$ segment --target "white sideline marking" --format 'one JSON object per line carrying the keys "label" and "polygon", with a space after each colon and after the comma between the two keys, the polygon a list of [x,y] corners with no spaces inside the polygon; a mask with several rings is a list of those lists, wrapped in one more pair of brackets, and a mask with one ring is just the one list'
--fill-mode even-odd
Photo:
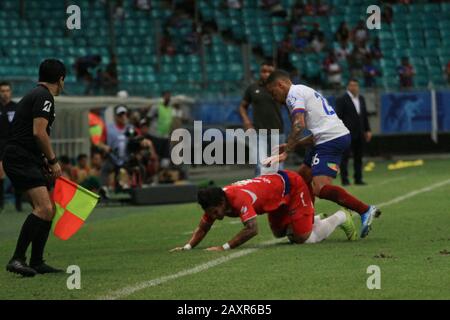
{"label": "white sideline marking", "polygon": [[376,206],[380,208],[383,207],[398,203],[407,199],[415,196],[421,193],[426,192],[432,191],[432,190],[445,185],[450,184],[450,179],[449,179],[431,185],[427,187],[413,191],[401,196],[395,198],[389,201],[376,205]]}
{"label": "white sideline marking", "polygon": [[[177,273],[143,282],[114,291],[105,296],[98,298],[100,300],[116,300],[130,295],[136,292],[147,288],[156,286],[166,282],[190,275],[198,273],[229,261],[258,251],[261,247],[274,244],[283,240],[278,239],[267,241],[268,242],[263,242],[260,247],[240,250],[227,255],[196,266],[192,268],[183,270]],[[448,179],[408,193],[404,195],[400,196],[386,202],[375,205],[380,208],[401,202],[424,192],[428,192],[445,185],[450,184],[450,179]]]}
{"label": "white sideline marking", "polygon": [[201,272],[229,261],[258,251],[261,247],[273,244],[281,241],[280,239],[270,240],[271,241],[264,242],[257,248],[253,248],[240,250],[227,255],[196,266],[190,269],[186,269],[174,274],[139,283],[135,285],[127,287],[114,291],[107,295],[99,298],[99,300],[115,300],[124,297],[128,296],[138,291],[151,287],[153,287],[172,280],[189,275],[195,274]]}

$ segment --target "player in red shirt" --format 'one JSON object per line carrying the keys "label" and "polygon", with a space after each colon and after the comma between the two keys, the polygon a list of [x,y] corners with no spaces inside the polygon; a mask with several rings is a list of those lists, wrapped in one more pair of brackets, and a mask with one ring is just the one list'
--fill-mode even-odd
{"label": "player in red shirt", "polygon": [[222,220],[225,216],[232,217],[239,217],[244,224],[244,228],[234,237],[222,246],[210,247],[208,251],[219,251],[231,249],[239,246],[258,234],[258,229],[256,216],[267,213],[270,226],[275,237],[279,238],[287,236],[293,243],[315,243],[326,239],[338,226],[342,226],[347,235],[348,239],[352,240],[356,239],[356,229],[350,212],[339,211],[322,221],[318,216],[314,217],[314,208],[308,187],[301,176],[292,171],[282,170],[277,173],[260,176],[253,179],[239,181],[223,188],[214,187],[200,190],[198,194],[198,201],[205,212],[198,226],[188,243],[183,247],[177,247],[170,251],[188,250],[198,245],[209,231],[215,220]]}

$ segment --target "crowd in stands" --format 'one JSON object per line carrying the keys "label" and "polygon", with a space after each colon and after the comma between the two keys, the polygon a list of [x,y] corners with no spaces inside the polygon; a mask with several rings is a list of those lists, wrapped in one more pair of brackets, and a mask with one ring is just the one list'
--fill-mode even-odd
{"label": "crowd in stands", "polygon": [[184,113],[180,105],[172,102],[171,92],[164,92],[159,102],[154,105],[143,108],[131,108],[123,104],[113,107],[113,122],[105,122],[105,109],[100,108],[91,110],[89,114],[89,123],[91,142],[90,155],[80,153],[75,159],[71,159],[66,155],[61,155],[59,158],[64,176],[92,191],[97,192],[106,197],[113,191],[120,191],[152,184],[165,183],[175,183],[185,178],[185,172],[173,165],[170,160],[170,135],[174,130],[183,126],[186,120]]}
{"label": "crowd in stands", "polygon": [[[343,20],[331,37],[323,31],[321,25],[305,18],[330,16],[334,14],[334,8],[326,1],[317,0],[313,1],[299,0],[290,8],[284,8],[282,0],[259,0],[259,8],[268,11],[273,17],[282,17],[287,28],[285,38],[276,44],[277,48],[275,57],[277,67],[284,69],[296,75],[300,81],[305,81],[313,85],[335,89],[340,88],[346,78],[357,78],[362,80],[364,86],[369,88],[378,86],[383,73],[380,63],[383,56],[379,38],[370,34],[363,19],[353,25]],[[212,32],[207,23],[201,20],[195,20],[195,0],[173,0],[164,2],[173,9],[171,15],[162,19],[158,50],[161,55],[173,56],[178,55],[199,55],[202,42],[206,43]],[[74,66],[78,80],[86,84],[85,94],[115,94],[118,88],[117,61],[115,56],[110,57],[108,65],[101,65],[102,57],[93,55],[78,58]],[[318,71],[312,77],[291,63],[292,54],[320,56],[320,60],[317,64]],[[398,83],[401,88],[410,88],[414,86],[415,69],[405,57],[397,68]],[[397,3],[408,5],[410,0],[383,1],[381,15],[382,23],[391,24],[395,19],[392,4]],[[221,0],[221,9],[240,10],[245,6],[242,0]],[[115,19],[122,20],[128,15],[124,11],[123,0],[114,0],[113,3]],[[151,0],[134,0],[134,10],[152,11]],[[444,73],[448,74],[448,70],[443,66]]]}
{"label": "crowd in stands", "polygon": [[173,167],[170,161],[170,135],[172,131],[182,126],[186,119],[179,104],[172,103],[170,92],[165,92],[158,104],[140,109],[131,109],[125,105],[119,105],[114,108],[114,121],[105,124],[102,117],[102,110],[97,109],[91,110],[90,121],[92,150],[91,157],[91,166],[87,167],[87,156],[83,155],[78,156],[76,168],[68,167],[65,171],[73,180],[85,185],[90,189],[122,190],[154,183],[166,183],[175,182],[171,177],[171,172],[178,172],[179,177],[183,175],[180,169]]}
{"label": "crowd in stands", "polygon": [[99,55],[86,55],[77,59],[74,64],[73,67],[77,80],[84,83],[86,88],[84,94],[89,95],[96,94],[115,95],[118,90],[118,82],[119,84],[117,69],[117,59],[115,55],[111,55],[109,63],[106,65],[102,65],[102,57]]}

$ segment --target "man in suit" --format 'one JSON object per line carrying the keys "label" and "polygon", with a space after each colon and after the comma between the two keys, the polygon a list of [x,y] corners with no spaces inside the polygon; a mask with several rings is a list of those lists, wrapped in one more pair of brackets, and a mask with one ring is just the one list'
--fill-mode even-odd
{"label": "man in suit", "polygon": [[352,137],[351,146],[343,156],[340,169],[342,185],[349,185],[350,183],[348,176],[348,161],[351,153],[353,154],[354,164],[354,177],[356,185],[366,185],[362,178],[362,161],[364,144],[370,142],[372,135],[368,119],[366,105],[364,97],[359,94],[359,87],[358,80],[354,79],[350,79],[347,86],[347,92],[336,100],[336,112],[350,132]]}

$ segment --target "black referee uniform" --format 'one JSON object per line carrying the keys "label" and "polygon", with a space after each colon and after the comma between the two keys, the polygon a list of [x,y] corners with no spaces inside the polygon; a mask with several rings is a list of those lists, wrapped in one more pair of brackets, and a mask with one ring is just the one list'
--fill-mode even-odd
{"label": "black referee uniform", "polygon": [[46,177],[47,171],[43,155],[33,133],[33,120],[36,118],[44,118],[48,120],[47,132],[50,136],[51,127],[55,118],[54,101],[54,97],[45,86],[39,85],[34,89],[21,99],[18,105],[17,110],[11,128],[11,133],[5,148],[3,160],[4,169],[16,190],[23,192],[36,187],[43,186],[49,187],[49,181]]}
{"label": "black referee uniform", "polygon": [[[5,147],[10,134],[11,125],[13,121],[17,107],[17,103],[11,101],[5,105],[0,105],[0,161],[3,161],[3,156]],[[2,209],[4,205],[4,183],[3,179],[0,179],[0,209]],[[21,197],[20,193],[16,191],[16,209],[21,212]]]}
{"label": "black referee uniform", "polygon": [[[48,170],[44,157],[33,133],[33,119],[38,118],[44,118],[48,120],[46,131],[50,135],[51,127],[55,118],[54,99],[48,88],[43,85],[39,85],[21,99],[18,104],[15,116],[11,127],[10,136],[6,144],[3,157],[3,165],[5,172],[10,179],[15,189],[22,192],[41,186],[46,186],[49,190],[50,184],[47,175]],[[8,271],[16,272],[20,268],[20,273],[25,276],[33,276],[37,273],[57,272],[57,270],[45,265],[43,258],[44,250],[51,227],[51,221],[42,220],[34,214],[30,214],[22,227],[13,257],[7,267]],[[32,248],[30,262],[31,270],[25,263],[26,259],[25,254],[31,242]],[[39,270],[42,265],[46,269]]]}

